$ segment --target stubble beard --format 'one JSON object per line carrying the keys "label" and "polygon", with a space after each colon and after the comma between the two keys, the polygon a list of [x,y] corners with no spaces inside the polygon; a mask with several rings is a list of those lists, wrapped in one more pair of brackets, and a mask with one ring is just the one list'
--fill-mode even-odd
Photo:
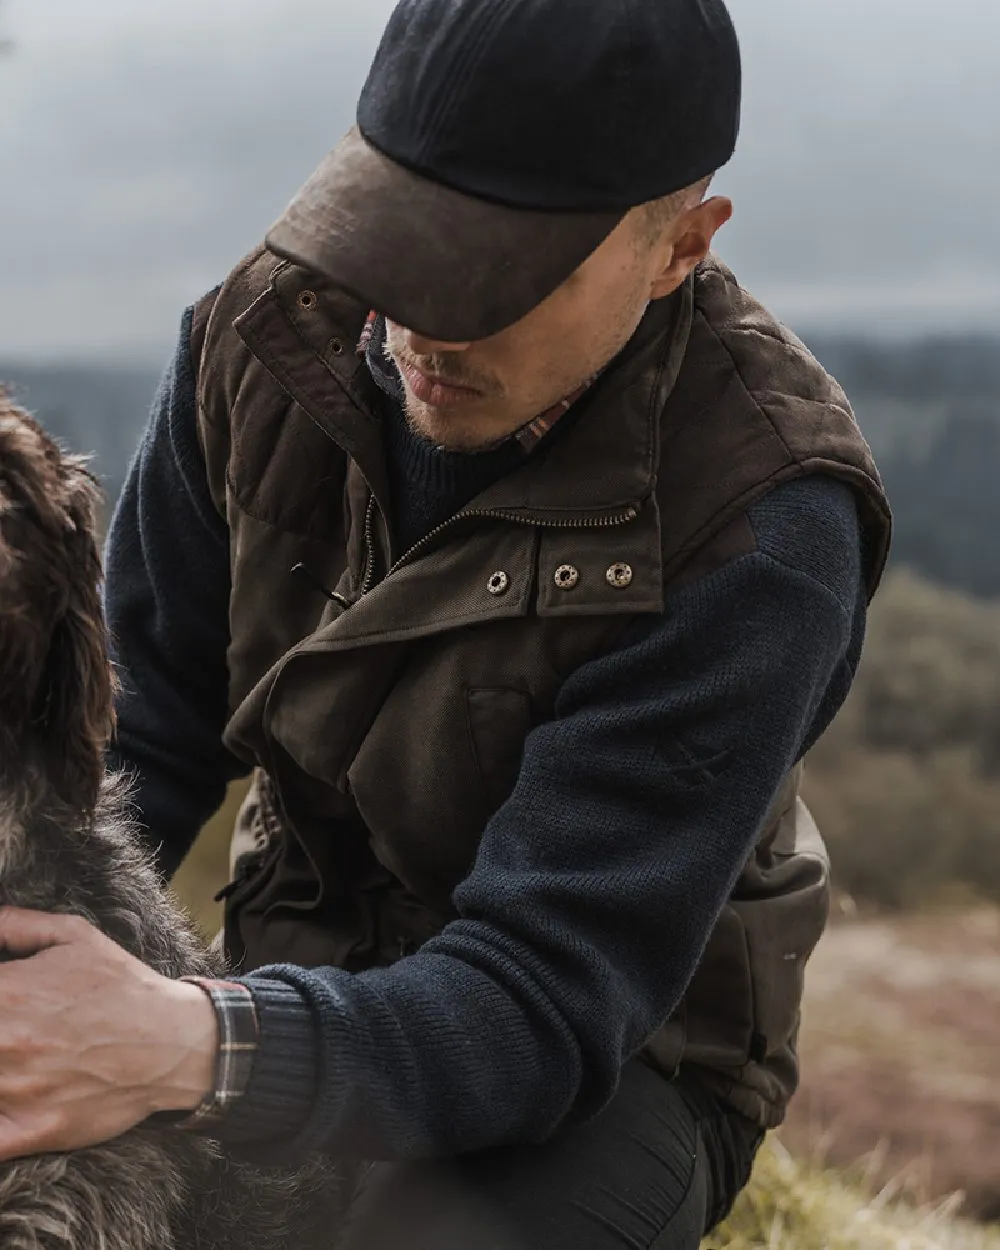
{"label": "stubble beard", "polygon": [[494,434],[495,427],[492,422],[487,430],[463,405],[455,409],[437,409],[418,399],[404,382],[404,411],[408,426],[419,436],[442,450],[469,453],[487,450],[501,441],[511,430]]}
{"label": "stubble beard", "polygon": [[447,357],[422,358],[419,366],[458,385],[467,385],[484,390],[483,396],[451,408],[436,408],[418,399],[409,386],[389,341],[385,345],[385,355],[396,367],[403,385],[405,415],[409,426],[418,435],[443,450],[470,453],[489,450],[528,425],[540,415],[577,390],[614,360],[631,339],[649,306],[649,301],[623,308],[608,317],[608,333],[597,353],[600,361],[588,371],[582,365],[575,373],[566,376],[554,392],[543,396],[526,411],[513,411],[499,382],[461,374]]}
{"label": "stubble beard", "polygon": [[[435,407],[418,398],[412,390],[400,365],[400,357],[387,340],[384,350],[385,357],[395,366],[403,388],[403,408],[408,425],[416,434],[443,450],[463,452],[483,451],[502,440],[511,429],[504,429],[503,397],[498,384],[467,376],[459,376],[451,361],[439,357],[423,358],[418,366],[459,386],[465,385],[484,390],[485,394],[453,407]],[[417,361],[406,358],[409,364],[417,365]]]}

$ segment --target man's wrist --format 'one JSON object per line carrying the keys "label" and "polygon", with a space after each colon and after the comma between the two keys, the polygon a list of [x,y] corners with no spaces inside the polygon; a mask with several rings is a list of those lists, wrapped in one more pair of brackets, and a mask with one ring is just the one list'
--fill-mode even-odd
{"label": "man's wrist", "polygon": [[192,1112],[213,1089],[219,1043],[219,1032],[216,1014],[210,998],[194,984],[164,978],[167,1000],[165,1006],[169,1013],[160,1028],[169,1028],[169,1036],[174,1039],[173,1058],[168,1070],[158,1073],[156,1081],[147,1090],[150,1112],[179,1114]]}

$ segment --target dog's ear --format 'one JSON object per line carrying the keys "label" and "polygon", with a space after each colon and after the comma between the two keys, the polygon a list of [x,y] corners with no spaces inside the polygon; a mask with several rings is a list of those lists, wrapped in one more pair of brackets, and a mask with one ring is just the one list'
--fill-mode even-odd
{"label": "dog's ear", "polygon": [[44,527],[45,515],[51,511],[49,496],[57,492],[55,478],[36,426],[8,401],[0,389],[0,730],[10,740],[4,757],[13,759],[14,747],[23,747],[30,730],[31,711],[47,649],[49,628],[58,611],[60,599],[51,568],[59,552]]}
{"label": "dog's ear", "polygon": [[96,534],[96,513],[101,491],[82,458],[65,454],[41,426],[0,391],[0,767],[22,782],[40,769],[49,792],[79,812],[91,810],[97,799],[104,770],[104,751],[113,726],[113,688],[100,595],[101,569]]}
{"label": "dog's ear", "polygon": [[66,534],[65,603],[51,634],[44,673],[36,697],[35,719],[43,742],[48,774],[63,800],[86,811],[96,804],[104,769],[104,752],[114,724],[113,699],[114,689],[101,601],[101,565],[96,536],[96,511],[101,496],[95,480],[78,458],[67,457],[63,463]]}

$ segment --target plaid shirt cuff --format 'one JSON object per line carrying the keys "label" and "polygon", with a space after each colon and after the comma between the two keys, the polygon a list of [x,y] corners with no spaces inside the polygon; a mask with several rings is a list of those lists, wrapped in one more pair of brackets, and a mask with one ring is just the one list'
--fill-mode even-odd
{"label": "plaid shirt cuff", "polygon": [[198,986],[209,996],[215,1010],[218,1025],[219,1043],[215,1071],[214,1088],[196,1109],[177,1124],[178,1128],[201,1131],[209,1129],[223,1120],[227,1113],[246,1091],[258,1045],[258,1018],[251,991],[241,984],[198,977],[183,977],[184,981]]}

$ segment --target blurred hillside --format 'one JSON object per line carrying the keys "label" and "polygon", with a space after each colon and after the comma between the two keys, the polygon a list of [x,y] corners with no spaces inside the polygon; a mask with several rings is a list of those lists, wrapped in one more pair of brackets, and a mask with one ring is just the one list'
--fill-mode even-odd
{"label": "blurred hillside", "polygon": [[782,1141],[802,1159],[820,1155],[825,1163],[847,1168],[866,1158],[869,1176],[877,1188],[887,1185],[921,1202],[940,1202],[960,1191],[964,1215],[1000,1222],[1000,1154],[996,1147],[1000,1092],[994,1075],[1000,1033],[1000,908],[984,906],[868,916],[837,921],[829,928],[807,968],[800,1046],[803,1082],[781,1130]]}
{"label": "blurred hillside", "polygon": [[[1000,340],[943,338],[896,344],[847,339],[811,338],[810,346],[845,386],[880,465],[898,519],[893,562],[911,566],[933,580],[982,596],[1000,596],[1000,546],[989,539],[1000,531],[1000,405]],[[92,452],[111,498],[117,493],[146,417],[157,379],[152,371],[76,366],[21,366],[0,361],[0,379],[12,384],[22,402],[39,413],[48,426],[74,448]]]}
{"label": "blurred hillside", "polygon": [[838,886],[856,900],[889,909],[978,899],[1000,904],[1000,603],[980,602],[958,592],[939,588],[904,570],[891,574],[871,610],[866,648],[855,684],[842,712],[809,759],[806,793],[831,847]]}

